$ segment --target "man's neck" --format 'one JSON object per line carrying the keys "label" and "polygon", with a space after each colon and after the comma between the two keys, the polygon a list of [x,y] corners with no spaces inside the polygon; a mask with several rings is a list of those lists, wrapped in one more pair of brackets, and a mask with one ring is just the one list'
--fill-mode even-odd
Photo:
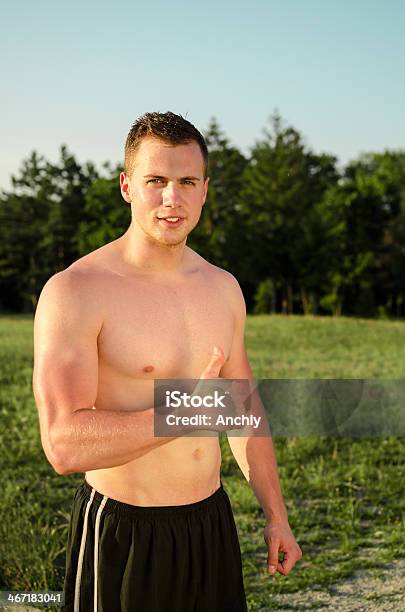
{"label": "man's neck", "polygon": [[182,272],[185,264],[186,248],[186,241],[177,245],[165,245],[158,242],[148,236],[133,224],[131,224],[126,233],[119,239],[122,257],[126,264],[138,272],[162,274],[174,274]]}

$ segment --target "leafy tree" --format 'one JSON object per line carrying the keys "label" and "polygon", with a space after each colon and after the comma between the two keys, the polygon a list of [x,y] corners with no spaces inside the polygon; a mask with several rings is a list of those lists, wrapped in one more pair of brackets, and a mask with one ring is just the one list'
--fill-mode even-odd
{"label": "leafy tree", "polygon": [[322,232],[324,223],[321,217],[322,208],[317,207],[328,187],[336,182],[337,176],[334,157],[326,155],[317,156],[307,149],[299,132],[290,126],[284,127],[280,116],[276,112],[271,119],[271,130],[264,130],[264,138],[254,146],[249,163],[245,170],[241,200],[243,222],[246,228],[248,258],[252,277],[256,285],[266,278],[270,278],[275,289],[280,295],[281,308],[285,312],[293,312],[294,292],[300,291],[302,302],[309,308],[307,294],[314,286],[319,274],[315,267],[323,262],[316,261],[317,251],[323,240]]}
{"label": "leafy tree", "polygon": [[122,199],[119,186],[119,176],[120,168],[108,169],[110,177],[101,177],[94,181],[86,193],[82,220],[79,225],[78,236],[79,255],[85,254],[117,238],[125,232],[129,225],[131,220],[130,206]]}
{"label": "leafy tree", "polygon": [[[386,301],[388,285],[387,271],[391,257],[389,245],[391,239],[395,242],[393,227],[401,210],[401,181],[395,156],[388,154],[368,154],[362,155],[347,166],[335,194],[341,202],[345,226],[344,253],[340,267],[340,293],[347,313],[366,316],[375,315],[378,301],[382,302]],[[387,234],[387,228],[391,228],[390,238]]]}
{"label": "leafy tree", "polygon": [[383,236],[380,254],[376,261],[375,289],[376,299],[382,310],[395,316],[405,316],[405,287],[404,283],[405,273],[405,151],[387,151],[383,153],[376,153],[368,156],[368,161],[378,182],[381,199],[388,214],[388,218],[383,229]]}
{"label": "leafy tree", "polygon": [[274,288],[271,279],[265,279],[259,283],[254,299],[254,314],[266,314],[275,312],[274,295]]}
{"label": "leafy tree", "polygon": [[84,193],[98,174],[92,164],[80,165],[63,145],[60,151],[60,160],[53,165],[34,151],[22,164],[19,174],[12,177],[12,191],[1,193],[1,213],[2,227],[0,235],[0,282],[3,298],[1,307],[29,310],[35,307],[38,295],[45,281],[54,273],[69,266],[78,256],[77,232],[84,204]]}
{"label": "leafy tree", "polygon": [[231,145],[214,118],[210,122],[205,136],[209,152],[209,188],[208,195],[199,224],[189,238],[189,245],[217,265],[227,269],[239,276],[240,262],[240,247],[244,229],[240,227],[238,210],[243,171],[247,163],[244,157],[237,148]]}

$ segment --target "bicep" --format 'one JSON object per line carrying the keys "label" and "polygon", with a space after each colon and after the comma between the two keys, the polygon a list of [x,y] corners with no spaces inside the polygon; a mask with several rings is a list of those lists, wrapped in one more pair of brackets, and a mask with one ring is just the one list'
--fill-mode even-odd
{"label": "bicep", "polygon": [[92,406],[96,400],[98,381],[98,369],[97,340],[99,322],[92,312],[92,307],[79,285],[78,281],[62,274],[51,278],[43,289],[39,300],[34,323],[34,363],[33,386],[35,398],[38,406],[41,428],[41,432],[46,435],[57,419],[64,418],[78,409]]}
{"label": "bicep", "polygon": [[245,335],[246,307],[244,297],[237,281],[234,278],[231,288],[231,305],[234,318],[234,328],[232,342],[229,356],[220,373],[221,377],[231,379],[251,379],[253,376],[246,350],[245,343]]}

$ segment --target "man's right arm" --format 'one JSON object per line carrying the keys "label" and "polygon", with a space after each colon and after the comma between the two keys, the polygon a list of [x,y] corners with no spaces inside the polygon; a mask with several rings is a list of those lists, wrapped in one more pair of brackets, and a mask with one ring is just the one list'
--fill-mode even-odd
{"label": "man's right arm", "polygon": [[[39,414],[42,445],[49,462],[60,475],[106,468],[122,465],[144,454],[154,448],[172,441],[177,437],[154,438],[154,408],[133,412],[113,410],[94,410],[98,385],[98,363],[97,338],[103,324],[103,314],[95,304],[98,298],[86,273],[67,270],[52,277],[44,287],[39,300],[35,318],[34,333],[34,363],[33,388]],[[202,377],[216,378],[223,363],[223,353],[218,357],[213,357]]]}

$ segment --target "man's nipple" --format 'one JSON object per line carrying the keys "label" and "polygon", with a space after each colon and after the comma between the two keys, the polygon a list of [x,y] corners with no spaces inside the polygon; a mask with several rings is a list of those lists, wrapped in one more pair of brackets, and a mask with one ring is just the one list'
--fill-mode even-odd
{"label": "man's nipple", "polygon": [[143,368],[143,372],[148,373],[152,372],[154,369],[155,368],[151,365],[148,365]]}

